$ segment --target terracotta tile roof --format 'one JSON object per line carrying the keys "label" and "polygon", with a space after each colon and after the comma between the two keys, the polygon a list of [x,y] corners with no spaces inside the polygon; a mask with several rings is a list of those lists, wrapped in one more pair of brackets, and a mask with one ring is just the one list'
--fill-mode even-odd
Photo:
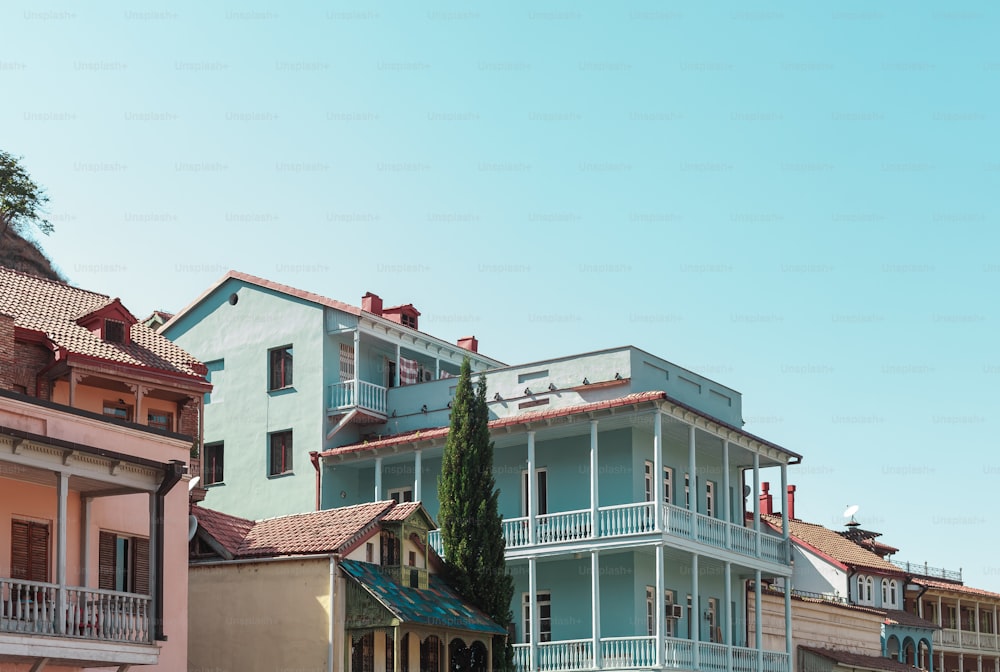
{"label": "terracotta tile roof", "polygon": [[[845,538],[835,531],[821,526],[792,518],[789,522],[791,536],[836,561],[851,567],[874,570],[882,574],[904,577],[906,573],[876,554]],[[776,530],[781,531],[782,520],[780,515],[762,514],[761,518]]]}
{"label": "terracotta tile roof", "polygon": [[847,666],[867,670],[874,670],[890,672],[913,672],[916,668],[889,658],[859,654],[838,650],[805,646],[800,645],[800,649]]}
{"label": "terracotta tile roof", "polygon": [[267,557],[339,552],[371,529],[395,506],[395,502],[389,500],[319,511],[277,517],[253,522],[197,506],[192,506],[192,512],[199,520],[199,525],[237,558]]}
{"label": "terracotta tile roof", "polygon": [[75,321],[81,317],[88,315],[119,301],[105,295],[77,288],[61,282],[43,279],[0,266],[0,314],[12,315],[16,327],[43,334],[54,347],[65,349],[68,353],[122,364],[156,369],[164,372],[192,377],[204,382],[204,366],[188,353],[168,339],[137,322],[130,327],[131,343],[126,345],[106,341]]}
{"label": "terracotta tile roof", "polygon": [[205,530],[221,545],[234,556],[238,553],[240,547],[250,530],[254,525],[253,521],[241,518],[196,505],[192,505],[191,514],[195,516],[198,521],[199,528]]}
{"label": "terracotta tile roof", "polygon": [[[489,426],[491,430],[530,422],[619,407],[650,401],[665,399],[668,395],[661,391],[646,391],[648,392],[633,393],[614,399],[542,411],[533,411],[489,421]],[[449,427],[443,426],[434,428],[417,430],[362,443],[342,446],[323,452],[321,456],[339,455],[406,443],[444,437],[448,435]]]}
{"label": "terracotta tile roof", "polygon": [[918,576],[911,578],[911,583],[935,589],[985,597],[1000,601],[1000,594],[972,587],[957,583],[932,579]]}
{"label": "terracotta tile roof", "polygon": [[899,625],[918,628],[931,629],[942,629],[938,625],[930,621],[908,612],[900,610],[885,610],[886,622]]}
{"label": "terracotta tile roof", "polygon": [[418,502],[399,503],[389,511],[382,519],[386,521],[401,521],[405,520],[411,515],[422,508],[422,504]]}
{"label": "terracotta tile roof", "polygon": [[405,623],[485,633],[505,634],[506,630],[492,621],[475,607],[466,603],[437,575],[431,574],[428,578],[428,589],[421,589],[402,586],[381,571],[378,565],[343,559],[340,565],[345,574],[355,581],[397,618]]}

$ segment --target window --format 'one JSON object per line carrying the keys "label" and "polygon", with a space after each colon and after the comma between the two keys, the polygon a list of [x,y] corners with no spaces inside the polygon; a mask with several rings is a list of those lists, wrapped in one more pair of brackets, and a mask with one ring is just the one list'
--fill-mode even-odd
{"label": "window", "polygon": [[380,537],[381,543],[381,564],[384,566],[398,566],[400,563],[400,543],[394,532],[387,530],[383,530]]}
{"label": "window", "polygon": [[124,323],[116,320],[105,319],[104,324],[105,329],[104,334],[104,340],[108,342],[122,344],[125,342],[125,327]]}
{"label": "window", "polygon": [[340,373],[340,382],[347,382],[353,380],[355,376],[355,370],[354,361],[355,353],[353,344],[348,344],[340,343],[339,365]]}
{"label": "window", "polygon": [[415,551],[408,551],[408,566],[412,567],[416,567],[417,563],[416,562],[416,555]]}
{"label": "window", "polygon": [[351,668],[352,672],[374,672],[374,632],[369,632],[356,639],[352,637]]}
{"label": "window", "polygon": [[19,384],[13,384],[11,389],[15,392],[23,395],[27,395],[28,391],[27,386]]}
{"label": "window", "polygon": [[670,467],[663,467],[663,474],[664,503],[671,504],[672,502],[672,497],[673,469]]}
{"label": "window", "polygon": [[686,613],[687,617],[688,637],[690,639],[694,639],[696,625],[692,605],[692,595],[688,594],[687,597],[687,604]]}
{"label": "window", "polygon": [[645,461],[644,466],[644,501],[649,502],[653,501],[653,463],[650,461]]}
{"label": "window", "polygon": [[957,629],[956,612],[956,607],[953,605],[947,605],[945,608],[945,627],[949,629]]}
{"label": "window", "polygon": [[118,401],[105,401],[103,404],[103,415],[120,420],[132,422],[133,416],[133,407],[125,403],[123,399]]}
{"label": "window", "polygon": [[29,581],[49,582],[49,525],[45,523],[19,520],[11,520],[11,578]]}
{"label": "window", "polygon": [[173,415],[167,412],[155,411],[149,411],[147,418],[147,426],[167,431],[173,431]]}
{"label": "window", "polygon": [[420,670],[431,670],[436,671],[440,669],[441,650],[443,645],[439,638],[433,635],[430,635],[420,643]]}
{"label": "window", "polygon": [[897,595],[898,585],[896,580],[891,580],[889,584],[889,603],[894,609],[899,604],[897,600]]}
{"label": "window", "polygon": [[367,542],[365,548],[366,562],[370,563],[374,563],[374,544],[371,542]]}
{"label": "window", "polygon": [[292,345],[274,349],[269,351],[269,390],[277,390],[290,387],[292,386]]}
{"label": "window", "polygon": [[666,636],[671,637],[675,637],[675,626],[676,620],[673,616],[673,609],[675,601],[675,592],[671,590],[665,590],[665,620]]}
{"label": "window", "polygon": [[874,581],[873,577],[864,575],[857,575],[857,602],[863,604],[874,604]]}
{"label": "window", "polygon": [[[542,515],[547,514],[547,470],[543,468],[541,469],[536,469],[536,496],[537,506],[536,515]],[[528,516],[528,473],[525,469],[522,473],[522,516]]]}
{"label": "window", "polygon": [[715,598],[708,598],[708,606],[706,616],[709,628],[709,641],[719,643],[718,641],[716,624],[718,608],[718,600]]}
{"label": "window", "polygon": [[[539,619],[539,642],[546,642],[551,641],[551,596],[549,592],[538,592],[536,597]],[[522,597],[524,624],[524,643],[530,643],[531,631],[531,613],[530,594],[526,593]]]}
{"label": "window", "polygon": [[224,482],[224,442],[219,442],[205,445],[205,451],[203,467],[204,482],[205,486]]}
{"label": "window", "polygon": [[268,475],[273,476],[291,472],[293,468],[292,457],[292,430],[277,432],[270,435],[269,458],[269,470]]}
{"label": "window", "polygon": [[149,576],[150,572],[149,545],[148,539],[120,535],[110,532],[101,531],[99,541],[99,588],[129,593],[150,594]]}
{"label": "window", "polygon": [[685,503],[685,507],[690,508],[690,479],[689,474],[685,473],[684,481]]}
{"label": "window", "polygon": [[400,488],[398,489],[389,490],[388,495],[390,499],[398,503],[413,502],[413,488]]}
{"label": "window", "polygon": [[651,586],[646,586],[646,614],[647,636],[655,636],[656,632],[655,628],[656,624],[655,593],[655,588]]}
{"label": "window", "polygon": [[405,313],[401,313],[401,321],[402,325],[410,328],[417,329],[417,321],[415,317],[409,314]]}
{"label": "window", "polygon": [[889,581],[886,577],[881,580],[881,592],[882,606],[884,607],[891,606],[891,602],[889,600]]}
{"label": "window", "polygon": [[225,364],[223,359],[204,363],[207,369],[206,380],[212,384],[213,388],[211,392],[204,395],[204,404],[217,403],[223,401],[225,373]]}
{"label": "window", "polygon": [[715,517],[715,483],[710,481],[706,481],[706,515],[709,517]]}

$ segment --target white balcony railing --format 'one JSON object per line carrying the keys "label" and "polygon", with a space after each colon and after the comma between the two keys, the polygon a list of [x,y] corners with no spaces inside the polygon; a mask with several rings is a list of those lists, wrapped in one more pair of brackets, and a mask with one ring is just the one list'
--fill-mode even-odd
{"label": "white balcony railing", "polygon": [[604,537],[615,537],[649,533],[655,529],[652,503],[644,502],[615,506],[601,507],[598,512],[599,518],[599,536]]}
{"label": "white balcony railing", "polygon": [[694,644],[691,640],[666,637],[664,643],[664,655],[663,662],[665,667],[669,669],[680,669],[689,670],[693,669],[693,648]]}
{"label": "white balcony railing", "polygon": [[635,637],[601,638],[601,657],[603,669],[630,669],[650,667],[655,663],[655,654],[656,638],[647,636]]}
{"label": "white balcony railing", "polygon": [[387,414],[387,391],[385,387],[364,381],[349,380],[344,382],[329,385],[329,400],[328,407],[333,410],[340,410],[352,408],[359,408],[383,415]]}
{"label": "white balcony railing", "polygon": [[727,656],[728,647],[720,644],[705,642],[698,642],[699,662],[699,669],[714,672],[725,672],[728,668]]}
{"label": "white balcony railing", "polygon": [[105,641],[141,643],[151,643],[151,600],[149,596],[105,590],[79,587],[64,587],[65,605],[61,611],[57,608],[60,586],[55,584],[7,579],[0,579],[0,632],[49,635]]}
{"label": "white balcony railing", "polygon": [[567,640],[552,642],[540,642],[537,648],[538,665],[537,670],[544,671],[577,670],[589,669],[593,667],[593,640]]}
{"label": "white balcony railing", "polygon": [[540,515],[536,517],[536,541],[540,544],[574,541],[589,538],[591,531],[591,512],[587,510],[574,511]]}

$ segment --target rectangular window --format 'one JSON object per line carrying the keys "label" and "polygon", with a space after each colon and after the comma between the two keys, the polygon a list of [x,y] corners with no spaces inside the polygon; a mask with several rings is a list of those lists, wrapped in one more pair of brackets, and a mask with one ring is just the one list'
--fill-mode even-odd
{"label": "rectangular window", "polygon": [[[536,515],[542,515],[547,514],[547,470],[544,468],[536,469],[537,505]],[[528,516],[528,473],[525,469],[522,473],[522,516]]]}
{"label": "rectangular window", "polygon": [[[551,641],[551,597],[550,593],[546,591],[537,593],[536,597],[539,620],[539,642],[547,642]],[[524,643],[530,643],[531,631],[531,615],[530,594],[526,593],[522,596],[523,609],[524,635]]]}
{"label": "rectangular window", "polygon": [[401,313],[401,321],[402,325],[408,327],[416,329],[417,325],[417,319],[411,315],[405,313]]}
{"label": "rectangular window", "polygon": [[663,474],[664,503],[668,504],[672,504],[672,495],[673,469],[670,467],[663,467]]}
{"label": "rectangular window", "polygon": [[675,637],[675,627],[676,619],[674,616],[675,592],[671,590],[666,590],[664,598],[665,604],[665,620],[666,636],[671,637]]}
{"label": "rectangular window", "polygon": [[365,550],[366,558],[366,562],[370,563],[374,563],[374,545],[371,541],[366,544]]}
{"label": "rectangular window", "polygon": [[416,555],[415,551],[408,551],[408,565],[411,567],[416,567],[417,564],[416,559]]}
{"label": "rectangular window", "polygon": [[49,525],[45,523],[19,520],[11,520],[11,578],[29,581],[49,582]]}
{"label": "rectangular window", "polygon": [[119,535],[111,532],[101,531],[99,537],[99,588],[108,590],[149,595],[150,591],[149,581],[150,569],[149,544],[148,539]]}
{"label": "rectangular window", "polygon": [[167,431],[174,431],[173,422],[173,415],[169,413],[158,411],[149,411],[147,418],[147,426]]}
{"label": "rectangular window", "polygon": [[646,614],[647,636],[656,636],[656,627],[655,588],[651,586],[646,586]]}
{"label": "rectangular window", "polygon": [[269,435],[269,470],[268,475],[273,476],[291,472],[293,468],[292,459],[293,455],[292,450],[292,430],[281,431]]}
{"label": "rectangular window", "polygon": [[685,507],[690,509],[690,478],[688,473],[685,473],[684,478]]}
{"label": "rectangular window", "polygon": [[123,322],[107,319],[104,321],[105,325],[105,341],[113,343],[123,344],[125,340],[125,326]]}
{"label": "rectangular window", "polygon": [[716,624],[718,608],[718,600],[715,598],[708,598],[708,606],[706,616],[709,629],[709,638],[711,642],[719,643],[719,641]]}
{"label": "rectangular window", "polygon": [[340,382],[347,382],[353,380],[355,376],[355,365],[354,361],[355,353],[353,344],[348,344],[340,343],[339,367],[340,371]]}
{"label": "rectangular window", "polygon": [[653,463],[650,461],[644,461],[644,501],[649,502],[653,501]]}
{"label": "rectangular window", "polygon": [[389,490],[388,494],[389,498],[397,503],[413,502],[413,488],[400,488],[398,489]]}
{"label": "rectangular window", "polygon": [[108,417],[131,422],[133,418],[133,407],[127,404],[122,400],[116,401],[105,401],[103,404],[103,415]]}
{"label": "rectangular window", "polygon": [[225,364],[223,359],[204,363],[207,369],[206,380],[212,384],[213,388],[211,392],[204,395],[204,403],[206,404],[223,402],[224,396]]}
{"label": "rectangular window", "polygon": [[269,390],[278,390],[292,386],[292,360],[293,354],[291,345],[269,350]]}
{"label": "rectangular window", "polygon": [[224,442],[218,442],[205,445],[205,452],[203,465],[204,479],[204,485],[210,485],[224,482]]}
{"label": "rectangular window", "polygon": [[715,517],[715,483],[710,481],[706,481],[706,515],[709,517]]}

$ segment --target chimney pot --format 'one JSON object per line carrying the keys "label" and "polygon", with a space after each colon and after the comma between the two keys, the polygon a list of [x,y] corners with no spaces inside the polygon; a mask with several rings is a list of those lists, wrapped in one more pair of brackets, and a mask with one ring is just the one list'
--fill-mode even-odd
{"label": "chimney pot", "polygon": [[362,298],[362,309],[367,312],[380,316],[382,316],[383,308],[383,301],[379,296],[368,291]]}
{"label": "chimney pot", "polygon": [[773,496],[769,492],[769,482],[762,482],[762,492],[759,496],[759,507],[761,515],[771,515],[773,512]]}
{"label": "chimney pot", "polygon": [[458,339],[457,344],[459,347],[470,351],[478,353],[478,339],[474,336],[470,336],[468,337],[463,337]]}
{"label": "chimney pot", "polygon": [[795,519],[795,497],[796,485],[787,485],[786,505],[787,515],[789,519]]}

